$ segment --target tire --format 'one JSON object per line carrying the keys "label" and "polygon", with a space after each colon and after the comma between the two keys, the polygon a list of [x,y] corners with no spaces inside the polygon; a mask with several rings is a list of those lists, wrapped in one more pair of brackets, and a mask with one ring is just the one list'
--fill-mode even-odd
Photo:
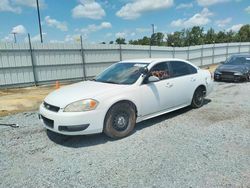
{"label": "tire", "polygon": [[191,104],[192,107],[195,108],[199,108],[203,106],[204,102],[204,96],[205,98],[204,93],[204,89],[201,87],[199,87],[195,90]]}
{"label": "tire", "polygon": [[127,136],[131,133],[135,126],[136,122],[136,115],[135,108],[131,105],[130,104],[125,102],[121,102],[121,103],[116,104],[110,108],[106,115],[104,123],[104,133],[108,136],[115,139],[122,138]]}
{"label": "tire", "polygon": [[250,73],[248,76],[247,74],[246,81],[249,82],[250,82]]}

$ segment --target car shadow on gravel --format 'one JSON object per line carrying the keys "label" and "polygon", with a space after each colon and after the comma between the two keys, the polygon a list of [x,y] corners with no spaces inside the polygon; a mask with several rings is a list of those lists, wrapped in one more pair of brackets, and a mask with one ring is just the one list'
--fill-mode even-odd
{"label": "car shadow on gravel", "polygon": [[[67,147],[75,148],[86,147],[102,144],[109,142],[116,141],[116,139],[113,139],[108,137],[104,134],[85,135],[75,136],[69,136],[63,135],[56,133],[47,130],[47,135],[49,139],[57,144]],[[174,118],[182,114],[186,113],[193,109],[190,107],[186,107],[179,110],[174,111],[166,114],[161,115],[157,117],[146,120],[136,124],[134,131],[131,133],[133,134],[136,132],[154,125],[164,121],[168,119]],[[204,104],[205,105],[211,102],[211,100],[209,99],[205,99]]]}

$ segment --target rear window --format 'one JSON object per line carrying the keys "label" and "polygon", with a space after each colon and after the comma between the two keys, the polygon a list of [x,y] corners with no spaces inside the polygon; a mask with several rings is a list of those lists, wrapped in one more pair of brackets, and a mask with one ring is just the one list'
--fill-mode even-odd
{"label": "rear window", "polygon": [[197,69],[196,68],[192,66],[187,63],[179,61],[171,61],[170,64],[172,71],[173,77],[183,76],[186,75],[193,74],[197,73]]}

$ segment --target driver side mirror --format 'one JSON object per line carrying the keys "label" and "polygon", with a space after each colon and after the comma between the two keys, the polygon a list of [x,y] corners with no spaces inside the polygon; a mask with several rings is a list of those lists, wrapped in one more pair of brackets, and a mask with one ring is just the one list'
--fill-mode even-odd
{"label": "driver side mirror", "polygon": [[158,77],[154,76],[150,76],[148,79],[148,83],[153,82],[159,81],[160,79]]}
{"label": "driver side mirror", "polygon": [[141,72],[143,75],[147,75],[148,73],[148,68],[147,67],[143,67],[141,70]]}

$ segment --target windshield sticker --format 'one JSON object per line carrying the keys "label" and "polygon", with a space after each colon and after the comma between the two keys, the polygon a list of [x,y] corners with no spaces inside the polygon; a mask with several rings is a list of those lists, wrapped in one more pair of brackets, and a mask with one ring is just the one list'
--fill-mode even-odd
{"label": "windshield sticker", "polygon": [[134,66],[139,67],[144,67],[148,64],[134,64]]}

